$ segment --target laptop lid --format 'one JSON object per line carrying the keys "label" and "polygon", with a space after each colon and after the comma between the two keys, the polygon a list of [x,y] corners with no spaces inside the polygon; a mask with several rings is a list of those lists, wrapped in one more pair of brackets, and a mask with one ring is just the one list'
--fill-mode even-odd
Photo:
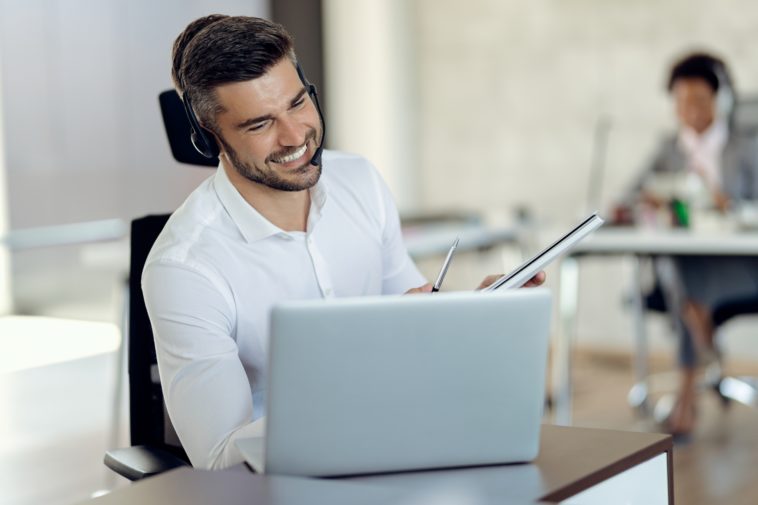
{"label": "laptop lid", "polygon": [[463,293],[287,302],[272,310],[265,451],[265,473],[311,476],[325,476],[527,461],[537,457],[545,388],[545,374],[550,318],[550,293],[543,288],[489,293]]}

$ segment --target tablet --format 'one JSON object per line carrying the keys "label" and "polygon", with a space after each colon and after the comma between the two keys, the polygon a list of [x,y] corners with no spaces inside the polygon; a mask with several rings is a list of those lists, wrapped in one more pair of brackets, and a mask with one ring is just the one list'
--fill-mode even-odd
{"label": "tablet", "polygon": [[568,251],[577,243],[602,225],[605,221],[596,214],[598,213],[593,213],[573,229],[543,250],[511,272],[501,277],[482,291],[492,291],[498,289],[511,289],[521,287],[554,260]]}

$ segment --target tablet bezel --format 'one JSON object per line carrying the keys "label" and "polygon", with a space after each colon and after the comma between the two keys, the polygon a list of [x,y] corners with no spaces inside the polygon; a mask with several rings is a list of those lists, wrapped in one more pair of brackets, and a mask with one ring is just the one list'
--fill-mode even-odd
{"label": "tablet bezel", "polygon": [[[534,256],[509,273],[502,276],[482,291],[493,291],[502,287],[511,280],[522,274],[526,271],[531,273],[521,284],[506,286],[506,289],[520,287],[527,282],[558,256],[562,255],[582,239],[601,226],[605,221],[595,212],[589,216],[574,228],[547,247],[543,249]],[[548,259],[544,258],[552,252],[557,253]]]}

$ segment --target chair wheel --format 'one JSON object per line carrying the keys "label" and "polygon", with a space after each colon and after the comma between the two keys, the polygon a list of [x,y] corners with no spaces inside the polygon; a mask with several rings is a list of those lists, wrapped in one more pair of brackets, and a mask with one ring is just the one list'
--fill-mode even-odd
{"label": "chair wheel", "polygon": [[715,392],[720,401],[721,407],[726,410],[731,407],[732,400],[721,391],[721,379],[711,385],[711,389]]}

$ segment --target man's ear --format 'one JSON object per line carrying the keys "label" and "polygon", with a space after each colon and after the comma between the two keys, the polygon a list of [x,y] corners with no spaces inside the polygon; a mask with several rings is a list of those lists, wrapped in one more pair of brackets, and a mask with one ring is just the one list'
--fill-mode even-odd
{"label": "man's ear", "polygon": [[209,133],[214,141],[218,147],[219,157],[226,156],[225,143],[221,142],[218,134],[212,129],[207,128],[203,126],[204,130]]}

